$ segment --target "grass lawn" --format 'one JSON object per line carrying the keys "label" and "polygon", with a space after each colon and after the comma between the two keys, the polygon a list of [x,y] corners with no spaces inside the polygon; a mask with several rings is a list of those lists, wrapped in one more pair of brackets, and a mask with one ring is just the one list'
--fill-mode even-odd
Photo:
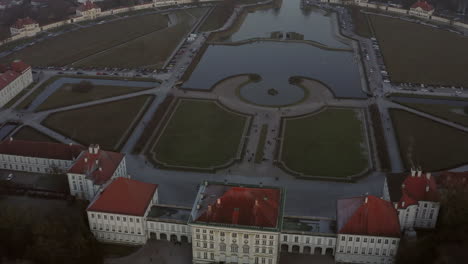
{"label": "grass lawn", "polygon": [[45,81],[30,94],[18,104],[16,105],[15,109],[18,110],[26,109],[32,103],[36,97],[40,94],[51,84],[59,78],[61,77],[59,76],[54,76]]}
{"label": "grass lawn", "polygon": [[134,122],[140,119],[142,114],[148,105],[149,100],[153,100],[153,96],[138,96],[127,99],[93,106],[55,113],[50,115],[43,121],[43,125],[85,145],[98,144],[104,149],[118,151],[122,145],[124,139],[130,135]]}
{"label": "grass lawn", "polygon": [[12,137],[16,140],[23,140],[36,141],[53,142],[55,143],[58,142],[54,139],[29,126],[22,126]]}
{"label": "grass lawn", "polygon": [[5,103],[4,108],[10,108],[12,106],[28,92],[38,83],[36,82],[32,82],[29,86],[25,88],[21,91],[13,98],[6,104]]}
{"label": "grass lawn", "polygon": [[[468,126],[468,115],[464,111],[464,107],[460,106],[454,106],[446,104],[437,104],[415,103],[407,103],[397,102],[403,105],[422,111],[443,119],[457,123],[461,125]],[[468,108],[468,101],[466,106]]]}
{"label": "grass lawn", "polygon": [[151,15],[138,16],[102,24],[66,33],[56,37],[51,38],[26,48],[0,59],[2,63],[10,61],[14,59],[21,59],[34,66],[45,66],[52,65],[61,66],[69,64],[83,58],[112,47],[121,44],[138,37],[161,29],[167,27],[168,20],[166,16],[161,14],[149,14]]}
{"label": "grass lawn", "polygon": [[[177,46],[183,39],[197,21],[198,17],[194,18],[192,14],[187,13],[187,11],[180,11],[174,14],[177,16],[178,24],[149,34],[137,39],[132,40],[124,45],[113,48],[107,51],[88,58],[78,63],[77,66],[82,66],[86,67],[90,66],[99,67],[111,67],[132,68],[136,67],[155,68],[161,68]],[[193,9],[191,13],[197,13]],[[205,11],[207,9],[200,9]]]}
{"label": "grass lawn", "polygon": [[456,129],[413,114],[402,110],[392,109],[390,113],[399,143],[401,155],[406,168],[409,169],[412,163],[416,166],[421,166],[423,170],[430,171],[445,169],[455,167],[468,162],[468,133]]}
{"label": "grass lawn", "polygon": [[221,5],[223,4],[216,6],[209,16],[206,19],[201,26],[200,25],[199,31],[204,32],[216,30],[220,28],[225,24],[227,20],[231,15],[233,10],[232,7],[226,6],[228,5]]}
{"label": "grass lawn", "polygon": [[113,258],[117,258],[124,257],[130,255],[134,253],[142,247],[140,246],[136,246],[122,245],[103,243],[99,243],[99,246],[102,253],[105,257]]}
{"label": "grass lawn", "polygon": [[284,120],[285,130],[283,140],[281,159],[288,168],[304,175],[334,177],[342,177],[351,176],[365,170],[368,166],[367,149],[363,147],[365,140],[363,133],[363,126],[355,109],[347,109],[329,108],[319,113],[297,118],[292,118]]}
{"label": "grass lawn", "polygon": [[234,113],[225,110],[212,101],[185,100],[181,100],[179,104],[152,150],[155,158],[168,166],[187,166],[201,168],[207,168],[220,166],[228,162],[236,156],[240,146],[244,129],[247,123],[247,117]]}
{"label": "grass lawn", "polygon": [[355,28],[355,33],[360,36],[363,37],[368,38],[372,37],[372,34],[366,14],[365,14],[359,11],[363,10],[359,7],[354,6],[350,6],[349,9]]}
{"label": "grass lawn", "polygon": [[264,148],[266,140],[266,138],[268,130],[268,127],[265,123],[261,128],[260,135],[259,139],[255,156],[255,163],[261,163],[262,160],[264,155]]}
{"label": "grass lawn", "polygon": [[435,28],[388,17],[374,15],[369,17],[372,23],[373,28],[380,45],[388,71],[393,82],[406,82],[421,83],[437,85],[443,85],[468,86],[468,75],[465,70],[468,66],[468,38],[449,32],[441,30]]}
{"label": "grass lawn", "polygon": [[93,86],[92,90],[86,92],[82,92],[72,91],[72,84],[66,84],[58,89],[40,105],[34,111],[42,111],[71,105],[78,104],[101,99],[117,96],[149,89],[150,88],[144,87],[135,87],[115,86],[101,85],[97,86]]}

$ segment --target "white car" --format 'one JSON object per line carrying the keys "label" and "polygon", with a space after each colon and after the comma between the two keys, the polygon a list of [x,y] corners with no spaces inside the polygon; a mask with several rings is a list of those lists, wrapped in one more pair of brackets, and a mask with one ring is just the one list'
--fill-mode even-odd
{"label": "white car", "polygon": [[13,174],[10,174],[8,175],[6,180],[9,181],[11,181],[13,178]]}

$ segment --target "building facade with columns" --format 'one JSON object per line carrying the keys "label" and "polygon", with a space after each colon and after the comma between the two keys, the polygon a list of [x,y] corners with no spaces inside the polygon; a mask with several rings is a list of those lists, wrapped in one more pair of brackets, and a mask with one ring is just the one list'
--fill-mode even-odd
{"label": "building facade with columns", "polygon": [[337,241],[335,257],[335,262],[346,263],[369,263],[382,264],[393,263],[397,251],[401,236],[398,215],[396,210],[391,203],[375,196],[369,195],[365,196],[337,200]]}
{"label": "building facade with columns", "polygon": [[99,145],[90,145],[87,151],[82,151],[70,168],[68,169],[67,174],[68,181],[71,195],[81,199],[92,200],[94,197],[103,187],[109,181],[118,177],[128,177],[126,166],[125,155],[120,153],[102,150],[100,149]]}
{"label": "building facade with columns", "polygon": [[8,103],[12,99],[32,83],[33,79],[31,67],[23,62],[18,60],[16,60],[6,67],[0,67],[0,107],[2,107]]}
{"label": "building facade with columns", "polygon": [[284,204],[284,190],[276,187],[265,187],[245,185],[225,184],[210,182],[204,182],[200,187],[192,209],[188,223],[192,233],[192,245],[193,263],[254,263],[268,264],[279,263],[279,238],[282,224]]}
{"label": "building facade with columns", "polygon": [[149,183],[146,183],[122,177],[119,177],[112,180],[104,189],[100,191],[86,209],[90,228],[97,240],[102,242],[126,244],[138,245],[145,244],[148,238],[147,233],[147,225],[146,218],[150,211],[152,206],[158,203],[158,185]]}
{"label": "building facade with columns", "polygon": [[28,17],[20,19],[19,19],[10,27],[10,31],[12,35],[21,35],[25,37],[30,37],[34,36],[41,31],[39,24],[34,20]]}
{"label": "building facade with columns", "polygon": [[383,196],[384,199],[391,202],[398,211],[401,230],[411,230],[414,228],[420,228],[433,229],[436,225],[440,207],[439,194],[435,178],[429,173],[424,173],[420,170],[416,170],[412,169],[410,174],[391,175],[387,175],[384,185]]}
{"label": "building facade with columns", "polygon": [[93,19],[97,18],[100,14],[101,12],[101,8],[97,6],[94,2],[88,0],[79,6],[76,10],[76,16],[79,16],[84,18],[85,19]]}

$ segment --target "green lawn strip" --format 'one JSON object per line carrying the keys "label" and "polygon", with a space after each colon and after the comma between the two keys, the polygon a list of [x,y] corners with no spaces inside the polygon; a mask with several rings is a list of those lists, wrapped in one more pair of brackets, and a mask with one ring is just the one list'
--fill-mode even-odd
{"label": "green lawn strip", "polygon": [[22,140],[35,141],[52,142],[56,142],[58,141],[41,132],[29,126],[22,126],[12,137],[16,140]]}
{"label": "green lawn strip", "polygon": [[106,98],[113,97],[136,92],[149,89],[151,88],[146,87],[131,87],[121,86],[99,85],[93,86],[92,90],[86,93],[76,92],[72,91],[72,84],[65,84],[60,88],[58,89],[40,105],[35,109],[36,112],[51,109],[72,105],[93,101]]}
{"label": "green lawn strip", "polygon": [[66,111],[54,113],[48,116],[41,124],[79,142],[85,145],[98,144],[104,149],[118,151],[117,145],[126,134],[127,131],[136,119],[142,118],[139,115],[142,108],[152,96],[138,96],[127,99]]}
{"label": "green lawn strip", "polygon": [[292,170],[305,175],[317,176],[334,177],[340,178],[354,175],[364,171],[368,166],[367,150],[363,149],[362,145],[366,143],[363,133],[363,125],[354,109],[329,108],[319,113],[297,118],[290,118],[285,120],[285,130],[281,156],[282,160],[287,167]]}
{"label": "green lawn strip", "polygon": [[69,64],[83,58],[146,34],[167,27],[167,16],[160,14],[152,14],[148,15],[138,16],[102,24],[96,25],[71,32],[68,32],[56,37],[51,38],[26,48],[0,59],[0,62],[6,62],[15,59],[21,59],[35,66],[47,66],[52,65],[61,66]]}
{"label": "green lawn strip", "polygon": [[35,183],[35,188],[43,189],[61,192],[66,193],[70,193],[68,179],[66,174],[40,174]]}
{"label": "green lawn strip", "polygon": [[38,87],[27,97],[18,104],[15,108],[16,110],[20,110],[25,109],[32,103],[37,96],[41,93],[51,84],[55,81],[61,77],[59,76],[54,76],[45,81]]}
{"label": "green lawn strip", "polygon": [[261,163],[262,159],[263,161],[264,152],[264,148],[266,140],[266,138],[268,130],[268,126],[265,124],[261,126],[260,136],[258,142],[257,148],[255,156],[255,163]]}
{"label": "green lawn strip", "polygon": [[372,33],[369,24],[368,20],[367,15],[361,12],[362,9],[356,6],[350,6],[349,8],[350,12],[354,25],[356,34],[362,37],[368,38],[372,37]]}
{"label": "green lawn strip", "polygon": [[152,150],[156,159],[170,166],[186,166],[200,168],[209,168],[223,165],[227,163],[232,159],[236,157],[242,138],[243,132],[247,121],[247,117],[225,110],[212,101],[182,100],[179,104]]}
{"label": "green lawn strip", "polygon": [[180,20],[178,24],[152,33],[129,42],[124,45],[111,49],[106,52],[88,58],[80,62],[77,66],[92,67],[115,67],[128,68],[143,67],[156,69],[162,67],[167,59],[172,53],[176,47],[194,25],[195,21],[192,16],[184,12],[177,13]]}
{"label": "green lawn strip", "polygon": [[468,101],[468,98],[461,97],[455,96],[447,96],[427,95],[420,94],[400,93],[392,93],[387,96],[388,97],[390,98],[395,97],[401,97],[414,98],[433,99],[445,100],[460,101]]}
{"label": "green lawn strip", "polygon": [[468,86],[468,76],[465,69],[468,68],[468,38],[446,31],[423,25],[383,16],[371,15],[369,17],[380,45],[381,50],[383,54],[386,66],[391,78],[395,82],[404,82],[421,83],[433,85],[443,85]]}
{"label": "green lawn strip", "polygon": [[29,85],[29,86],[25,88],[20,92],[12,99],[6,104],[5,104],[4,108],[9,108],[13,105],[20,99],[29,91],[38,83],[36,82],[34,82]]}
{"label": "green lawn strip", "polygon": [[391,109],[390,112],[394,128],[398,139],[401,155],[406,168],[409,169],[413,166],[420,166],[427,171],[432,171],[446,169],[458,166],[468,162],[468,134],[462,131],[408,112],[403,110]]}
{"label": "green lawn strip", "polygon": [[[460,106],[454,106],[446,104],[435,104],[417,103],[397,102],[397,103],[435,116],[464,126],[468,126],[468,115],[464,111],[464,107]],[[467,104],[465,107],[468,107],[468,101]]]}

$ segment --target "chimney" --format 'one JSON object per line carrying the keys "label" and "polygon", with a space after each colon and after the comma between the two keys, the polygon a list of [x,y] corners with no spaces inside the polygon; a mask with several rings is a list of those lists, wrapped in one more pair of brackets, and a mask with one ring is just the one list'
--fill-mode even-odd
{"label": "chimney", "polygon": [[402,187],[403,190],[405,187],[405,183],[403,183],[401,187]]}
{"label": "chimney", "polygon": [[411,176],[414,177],[416,173],[417,172],[413,169],[415,168],[411,168]]}
{"label": "chimney", "polygon": [[96,166],[97,165],[99,164],[99,160],[97,158],[95,161]]}
{"label": "chimney", "polygon": [[103,172],[102,171],[102,167],[99,167],[99,171]]}
{"label": "chimney", "polygon": [[93,152],[93,145],[90,145],[88,150],[91,155]]}
{"label": "chimney", "polygon": [[419,168],[417,172],[417,176],[420,177],[422,176],[422,170]]}
{"label": "chimney", "polygon": [[425,191],[428,192],[429,192],[429,185],[426,185]]}
{"label": "chimney", "polygon": [[73,143],[69,143],[69,146],[72,147],[73,145]]}
{"label": "chimney", "polygon": [[212,212],[212,206],[210,205],[208,205],[207,217],[210,218],[211,218]]}
{"label": "chimney", "polygon": [[10,137],[9,140],[10,142],[13,141],[13,137]]}
{"label": "chimney", "polygon": [[255,207],[258,207],[259,206],[259,202],[256,198],[255,203]]}
{"label": "chimney", "polygon": [[429,181],[431,177],[431,173],[429,172],[426,173],[426,177]]}
{"label": "chimney", "polygon": [[397,209],[398,207],[398,203],[394,203],[394,208]]}
{"label": "chimney", "polygon": [[368,201],[368,197],[366,195],[365,200],[366,205]]}
{"label": "chimney", "polygon": [[94,154],[98,154],[100,147],[97,143],[94,147]]}
{"label": "chimney", "polygon": [[238,224],[239,218],[239,208],[234,208],[233,214],[232,217],[232,223],[234,224]]}
{"label": "chimney", "polygon": [[85,156],[84,161],[86,164],[88,161],[88,160]]}
{"label": "chimney", "polygon": [[402,207],[405,207],[405,201],[402,202]]}

